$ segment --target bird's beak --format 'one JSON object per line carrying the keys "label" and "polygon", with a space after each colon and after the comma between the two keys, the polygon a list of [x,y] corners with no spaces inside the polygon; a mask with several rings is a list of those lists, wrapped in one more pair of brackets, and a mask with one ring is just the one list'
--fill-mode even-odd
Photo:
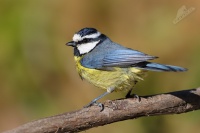
{"label": "bird's beak", "polygon": [[76,45],[77,44],[73,41],[69,41],[71,42],[67,42],[66,45],[69,46],[75,47]]}

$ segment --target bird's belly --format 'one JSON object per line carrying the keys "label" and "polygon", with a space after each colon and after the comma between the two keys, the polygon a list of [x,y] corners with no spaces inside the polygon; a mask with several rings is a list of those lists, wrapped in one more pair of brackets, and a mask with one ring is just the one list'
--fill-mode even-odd
{"label": "bird's belly", "polygon": [[142,80],[142,79],[144,76],[144,71],[139,69],[133,68],[114,68],[114,70],[109,71],[93,69],[86,68],[82,66],[78,66],[77,69],[81,77],[86,80],[93,84],[97,87],[104,89],[113,88],[115,88],[115,91],[127,91],[133,88],[136,83],[136,81]]}

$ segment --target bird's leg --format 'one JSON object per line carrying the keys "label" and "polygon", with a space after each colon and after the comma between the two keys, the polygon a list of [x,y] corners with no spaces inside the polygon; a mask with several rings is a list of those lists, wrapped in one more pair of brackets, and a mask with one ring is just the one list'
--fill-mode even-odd
{"label": "bird's leg", "polygon": [[84,108],[89,107],[95,104],[99,106],[101,109],[100,111],[103,111],[104,107],[105,106],[101,103],[97,103],[97,101],[108,94],[109,94],[115,90],[114,88],[109,88],[108,87],[107,92],[104,93],[93,100],[88,104],[85,106],[84,107]]}
{"label": "bird's leg", "polygon": [[130,98],[131,97],[132,87],[128,92],[125,97],[128,98]]}
{"label": "bird's leg", "polygon": [[[128,92],[125,97],[128,98],[132,97],[131,93],[133,89],[133,87]],[[134,84],[136,84],[138,82],[137,80],[134,81]],[[134,95],[135,95],[135,94]],[[135,97],[135,96],[134,96]],[[138,96],[137,97],[138,97]]]}
{"label": "bird's leg", "polygon": [[141,100],[141,99],[137,94],[133,94],[131,95],[132,90],[133,89],[129,90],[125,97],[127,98],[131,98],[132,97],[138,99],[140,102]]}
{"label": "bird's leg", "polygon": [[[141,98],[136,94],[132,94],[131,96],[131,93],[133,89],[132,87],[128,92],[125,97],[128,98],[135,97],[133,98],[139,99],[140,102]],[[135,85],[137,82],[138,81],[135,81]]]}

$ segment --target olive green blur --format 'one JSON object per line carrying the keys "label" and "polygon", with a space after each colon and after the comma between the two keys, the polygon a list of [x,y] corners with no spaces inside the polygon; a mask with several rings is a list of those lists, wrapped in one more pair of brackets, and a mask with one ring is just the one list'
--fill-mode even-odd
{"label": "olive green blur", "polygon": [[[87,82],[82,81],[77,73],[73,56],[73,50],[69,47],[65,46],[66,42],[72,40],[73,33],[85,27],[93,27],[110,37],[113,41],[136,50],[152,55],[161,57],[155,61],[164,64],[171,64],[184,67],[190,69],[186,72],[180,73],[162,73],[148,72],[148,76],[143,81],[136,85],[135,93],[139,95],[149,95],[198,87],[200,84],[200,32],[199,28],[200,18],[200,2],[187,0],[179,1],[164,1],[156,0],[152,1],[120,0],[57,0],[1,0],[0,3],[0,119],[0,132],[6,130],[11,129],[32,120],[80,109],[97,96],[106,91],[97,88]],[[195,133],[199,133],[200,129],[200,111],[195,111],[184,114],[152,117],[148,117],[120,122],[88,130],[87,133],[94,133],[110,132],[119,133],[123,132],[128,133],[186,133],[190,132]],[[194,6],[195,10],[186,16],[176,24],[173,23],[179,9],[185,5],[188,10]],[[113,93],[100,100],[123,98],[126,94],[122,92],[120,93]]]}

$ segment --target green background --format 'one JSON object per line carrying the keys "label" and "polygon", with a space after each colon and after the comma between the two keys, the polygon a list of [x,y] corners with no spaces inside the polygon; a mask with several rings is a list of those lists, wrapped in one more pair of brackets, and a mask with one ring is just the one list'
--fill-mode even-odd
{"label": "green background", "polygon": [[[200,32],[199,28],[200,18],[200,10],[199,12],[200,3],[196,0],[188,0],[176,1],[170,0],[166,1],[160,0],[147,1],[125,0],[68,0],[0,0],[0,102],[0,132],[6,130],[11,129],[29,121],[62,113],[80,109],[94,98],[103,93],[105,91],[96,88],[88,83],[81,81],[75,69],[75,64],[73,58],[73,49],[64,45],[71,40],[74,33],[84,27],[95,27],[101,32],[107,35],[114,41],[134,49],[153,55],[161,57],[154,62],[182,66],[190,70],[183,73],[163,73],[149,72],[149,76],[142,82],[137,85],[135,93],[139,95],[148,95],[194,88],[199,86],[200,72]],[[149,117],[124,121],[92,129],[87,131],[88,133],[97,132],[95,133],[110,132],[120,133],[122,132],[131,133],[135,132],[144,133],[186,133],[190,132],[195,133],[199,133],[200,129],[200,115],[199,111],[195,111],[184,114]],[[173,21],[176,17],[178,11],[184,4],[188,9],[193,6],[196,10],[177,23],[173,25]],[[115,99],[124,97],[125,93],[114,93],[101,100],[111,99]]]}

